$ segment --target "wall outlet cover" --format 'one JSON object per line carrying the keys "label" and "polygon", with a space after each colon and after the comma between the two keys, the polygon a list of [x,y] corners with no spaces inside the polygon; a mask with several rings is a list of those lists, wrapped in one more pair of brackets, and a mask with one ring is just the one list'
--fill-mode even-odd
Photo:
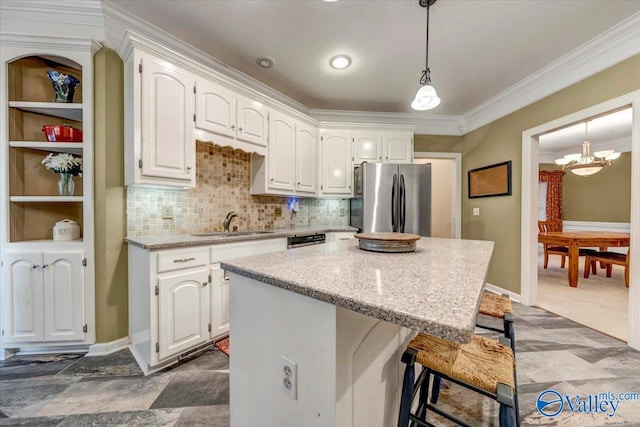
{"label": "wall outlet cover", "polygon": [[171,205],[163,205],[162,208],[162,218],[165,219],[172,219],[173,217],[173,206]]}
{"label": "wall outlet cover", "polygon": [[281,387],[283,391],[291,396],[295,400],[297,400],[297,363],[293,361],[284,355],[281,355],[280,371],[282,380]]}

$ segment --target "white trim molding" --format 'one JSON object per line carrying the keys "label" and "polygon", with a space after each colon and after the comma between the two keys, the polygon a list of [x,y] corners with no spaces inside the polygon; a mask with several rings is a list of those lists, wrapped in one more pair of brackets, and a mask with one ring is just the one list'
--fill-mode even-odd
{"label": "white trim molding", "polygon": [[505,294],[509,296],[509,297],[512,301],[520,303],[521,301],[521,295],[492,284],[487,282],[485,286],[485,290],[495,294],[501,295]]}
{"label": "white trim molding", "polygon": [[128,348],[129,344],[129,337],[128,336],[112,341],[104,343],[97,343],[90,346],[87,354],[85,355],[88,357],[98,356],[102,356],[110,354],[119,351],[123,349]]}
{"label": "white trim molding", "polygon": [[630,105],[633,112],[631,142],[631,187],[630,232],[631,237],[630,262],[629,310],[628,317],[628,343],[630,347],[640,350],[640,268],[632,267],[640,265],[640,250],[636,250],[640,237],[640,89],[630,93],[529,129],[523,132],[522,141],[522,195],[521,224],[521,286],[522,302],[527,305],[535,305],[537,301],[538,278],[537,247],[538,154],[539,150],[538,136],[546,132],[598,115]]}
{"label": "white trim molding", "polygon": [[580,230],[600,231],[621,232],[630,232],[631,228],[630,223],[610,222],[577,221],[563,221],[563,230],[567,231]]}

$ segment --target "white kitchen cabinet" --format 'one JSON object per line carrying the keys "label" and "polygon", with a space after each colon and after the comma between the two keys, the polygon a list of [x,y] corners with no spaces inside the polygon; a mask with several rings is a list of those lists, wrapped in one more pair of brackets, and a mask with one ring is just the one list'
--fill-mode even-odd
{"label": "white kitchen cabinet", "polygon": [[356,232],[357,231],[354,231],[350,232],[332,232],[326,233],[326,243],[330,243],[353,239]]}
{"label": "white kitchen cabinet", "polygon": [[158,285],[158,307],[159,323],[158,358],[162,360],[182,352],[203,343],[209,339],[209,288],[208,267],[194,269],[182,270],[177,272],[159,275],[157,281]]}
{"label": "white kitchen cabinet", "polygon": [[197,79],[195,94],[196,100],[195,123],[196,139],[203,141],[215,143],[222,146],[229,146],[249,152],[256,152],[264,155],[267,148],[269,111],[261,104],[211,81],[203,79]]}
{"label": "white kitchen cabinet", "polygon": [[267,156],[253,155],[251,163],[251,194],[266,194],[315,197],[317,189],[316,181],[317,159],[317,133],[316,128],[277,111],[271,111],[269,122],[269,144]]}
{"label": "white kitchen cabinet", "polygon": [[125,180],[127,185],[138,184],[153,184],[183,187],[195,187],[195,103],[194,92],[196,77],[189,72],[173,64],[134,48],[126,62],[125,83],[125,131],[127,142],[125,146]]}
{"label": "white kitchen cabinet", "polygon": [[148,250],[135,245],[129,244],[129,328],[130,350],[145,374],[154,372],[178,361],[180,355],[193,350],[227,334],[229,330],[229,288],[224,272],[220,267],[220,262],[229,259],[286,249],[286,238],[269,239],[237,242],[205,246],[198,246],[174,249]]}
{"label": "white kitchen cabinet", "polygon": [[412,163],[413,159],[413,135],[411,132],[391,131],[387,131],[383,133],[382,153],[383,161],[391,163]]}
{"label": "white kitchen cabinet", "polygon": [[294,190],[296,151],[296,126],[295,121],[288,116],[275,111],[271,113],[269,127],[268,166],[268,189],[275,189],[286,190],[290,192]]}
{"label": "white kitchen cabinet", "polygon": [[347,196],[351,194],[352,177],[353,171],[351,151],[352,137],[351,132],[347,131],[324,131],[320,142],[321,150],[320,148],[321,157],[320,162],[321,166],[320,191],[320,195],[325,196]]}
{"label": "white kitchen cabinet", "polygon": [[298,121],[296,128],[296,140],[295,151],[296,155],[295,164],[295,187],[296,193],[305,193],[309,195],[315,195],[317,191],[316,178],[317,180],[317,128],[311,126]]}
{"label": "white kitchen cabinet", "polygon": [[413,157],[413,134],[409,131],[359,131],[354,132],[353,145],[353,164],[360,164],[364,161],[371,163],[412,163]]}
{"label": "white kitchen cabinet", "polygon": [[360,132],[354,132],[353,141],[353,164],[360,164],[364,161],[371,163],[382,162],[382,133]]}
{"label": "white kitchen cabinet", "polygon": [[86,333],[85,312],[84,268],[83,264],[84,254],[76,251],[62,252],[7,252],[4,257],[4,269],[2,291],[2,309],[3,315],[2,324],[3,344],[31,343],[51,343],[71,341],[84,341]]}
{"label": "white kitchen cabinet", "polygon": [[210,269],[211,283],[211,333],[211,338],[223,336],[229,332],[229,281],[228,276],[225,271],[221,268],[219,263],[215,263]]}

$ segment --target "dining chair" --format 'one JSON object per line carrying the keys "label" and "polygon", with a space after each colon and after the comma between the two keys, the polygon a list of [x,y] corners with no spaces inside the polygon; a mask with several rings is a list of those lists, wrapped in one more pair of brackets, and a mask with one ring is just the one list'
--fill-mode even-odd
{"label": "dining chair", "polygon": [[585,258],[584,271],[584,277],[588,279],[590,270],[596,275],[596,271],[595,267],[597,262],[605,263],[606,268],[606,277],[611,277],[613,264],[624,266],[625,269],[624,274],[625,286],[629,288],[629,273],[630,251],[627,251],[627,255],[619,253],[606,251],[602,252],[595,252],[586,256]]}
{"label": "dining chair", "polygon": [[[544,261],[543,268],[547,270],[549,255],[557,255],[561,256],[561,268],[565,268],[565,262],[568,255],[568,246],[563,246],[551,245],[543,242],[544,256]],[[553,232],[559,232],[563,231],[563,226],[561,220],[546,221],[542,221],[538,220],[538,228],[540,233]]]}

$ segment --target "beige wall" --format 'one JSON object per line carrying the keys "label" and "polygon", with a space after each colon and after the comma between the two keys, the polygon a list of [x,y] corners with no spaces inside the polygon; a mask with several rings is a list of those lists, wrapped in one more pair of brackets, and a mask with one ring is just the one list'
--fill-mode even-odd
{"label": "beige wall", "polygon": [[96,293],[96,343],[109,342],[128,335],[128,315],[127,258],[127,247],[123,240],[125,236],[125,195],[123,163],[124,159],[124,107],[123,64],[116,53],[110,49],[102,48],[94,57],[94,63],[95,165],[95,231]]}
{"label": "beige wall", "polygon": [[414,135],[414,152],[451,152],[462,153],[462,136],[425,135]]}
{"label": "beige wall", "polygon": [[432,182],[431,201],[431,237],[437,237],[448,238],[453,237],[452,228],[452,199],[454,192],[452,177],[453,170],[455,166],[454,160],[448,159],[421,158],[414,159],[414,163],[420,164],[431,163],[431,178]]}
{"label": "beige wall", "polygon": [[[620,158],[614,161],[611,167],[606,167],[598,173],[586,178],[578,176],[568,171],[563,178],[563,220],[570,221],[617,222],[626,223],[630,222],[631,194],[631,152],[621,154]],[[558,170],[562,168],[554,164],[540,164],[540,170]]]}
{"label": "beige wall", "polygon": [[[520,294],[520,243],[522,151],[522,132],[526,130],[566,115],[636,90],[640,89],[640,54],[621,63],[472,132],[462,137],[463,183],[462,210],[462,237],[466,239],[492,240],[496,243],[488,278],[490,283]],[[512,160],[512,180],[513,192],[512,196],[468,199],[467,178],[467,170],[499,162]],[[473,207],[480,207],[480,216],[471,216]]]}

